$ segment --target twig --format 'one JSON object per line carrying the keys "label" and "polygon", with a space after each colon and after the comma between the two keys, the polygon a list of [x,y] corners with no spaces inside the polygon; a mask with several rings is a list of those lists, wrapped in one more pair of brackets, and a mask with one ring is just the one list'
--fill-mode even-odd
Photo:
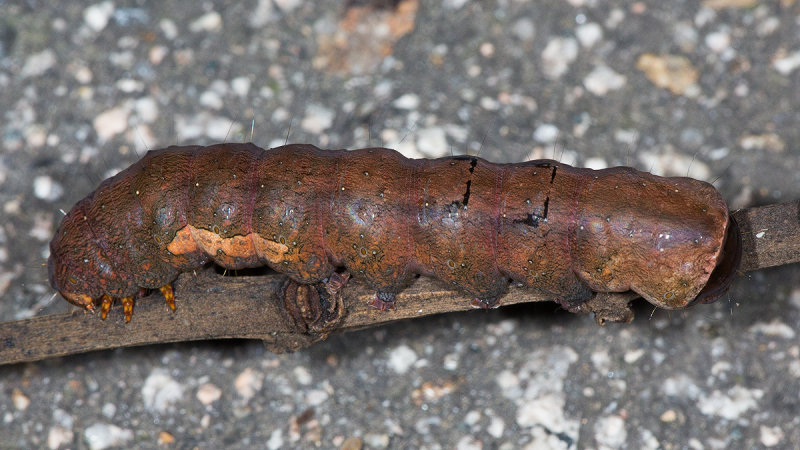
{"label": "twig", "polygon": [[[225,277],[208,270],[196,274],[185,273],[174,283],[179,310],[172,314],[159,294],[138,300],[132,322],[126,324],[120,308],[113,308],[106,322],[81,310],[17,321],[0,323],[0,364],[11,364],[97,350],[172,342],[234,338],[261,339],[275,351],[296,350],[323,339],[331,332],[345,332],[409,318],[471,309],[470,298],[459,292],[451,290],[434,280],[421,278],[397,297],[396,310],[382,312],[367,305],[375,293],[363,284],[351,280],[342,291],[343,306],[339,319],[333,326],[322,330],[310,330],[291,317],[278,294],[284,278],[279,275]],[[741,268],[743,272],[800,261],[800,203],[794,202],[740,210],[733,214],[741,229],[744,251]],[[625,315],[627,304],[634,296],[625,293],[595,297],[582,311],[593,311],[601,319],[625,321],[633,317]],[[504,305],[552,300],[513,285],[500,303]]]}

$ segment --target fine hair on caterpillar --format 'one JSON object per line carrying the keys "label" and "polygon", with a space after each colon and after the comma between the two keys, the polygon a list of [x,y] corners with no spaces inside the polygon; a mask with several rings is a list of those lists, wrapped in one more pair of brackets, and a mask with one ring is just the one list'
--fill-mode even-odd
{"label": "fine hair on caterpillar", "polygon": [[408,159],[392,149],[322,150],[311,145],[293,144],[265,150],[246,142],[206,146],[177,146],[150,151],[133,165],[105,181],[66,214],[50,245],[49,274],[52,286],[68,300],[89,310],[100,304],[104,318],[113,300],[120,298],[129,321],[135,298],[147,289],[160,289],[174,310],[171,283],[179,274],[212,262],[230,270],[266,265],[301,284],[330,283],[331,275],[342,269],[366,282],[377,291],[371,303],[379,309],[392,309],[396,296],[419,274],[434,277],[475,297],[475,305],[493,307],[512,281],[541,292],[572,311],[598,292],[636,292],[658,308],[675,309],[714,300],[726,292],[736,273],[742,251],[738,229],[719,193],[708,183],[684,177],[664,178],[623,166],[599,170],[575,168],[549,159],[511,164],[494,164],[473,155],[433,159]]}

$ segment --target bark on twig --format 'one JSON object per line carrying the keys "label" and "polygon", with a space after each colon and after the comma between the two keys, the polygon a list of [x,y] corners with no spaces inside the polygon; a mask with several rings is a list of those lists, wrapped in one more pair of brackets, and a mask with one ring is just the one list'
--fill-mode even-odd
{"label": "bark on twig", "polygon": [[[396,310],[382,312],[367,305],[374,292],[361,283],[351,280],[342,291],[343,314],[332,329],[309,331],[300,326],[289,316],[277,293],[284,277],[277,275],[225,277],[208,270],[196,274],[183,274],[175,284],[178,312],[171,313],[159,293],[137,300],[132,322],[125,324],[121,308],[113,308],[106,322],[81,310],[17,321],[0,323],[0,364],[9,364],[104,349],[173,342],[231,338],[262,339],[275,351],[302,349],[333,332],[344,332],[414,317],[471,309],[470,298],[459,292],[452,291],[435,280],[421,278],[397,297]],[[741,229],[743,242],[742,272],[800,261],[800,201],[737,211],[733,214]],[[633,317],[626,314],[627,303],[634,297],[627,293],[594,298],[580,311],[595,312],[599,321],[608,320],[626,321]],[[502,305],[552,300],[513,286],[501,300]]]}

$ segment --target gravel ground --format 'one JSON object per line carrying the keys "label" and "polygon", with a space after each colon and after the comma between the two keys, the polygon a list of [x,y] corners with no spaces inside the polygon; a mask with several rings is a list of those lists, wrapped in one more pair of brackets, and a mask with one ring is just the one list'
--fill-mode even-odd
{"label": "gravel ground", "polygon": [[[288,140],[332,148],[386,145],[418,158],[470,152],[499,162],[548,157],[587,167],[630,165],[660,174],[685,175],[714,182],[733,208],[800,199],[800,1],[715,0],[674,2],[469,0],[340,1],[278,0],[197,2],[0,0],[0,320],[11,320],[69,310],[67,302],[53,300],[41,265],[48,253],[47,244],[62,214],[103,179],[130,164],[146,149],[179,144],[251,140],[267,148]],[[569,315],[551,304],[440,316],[337,336],[297,354],[275,356],[252,341],[192,343],[102,352],[0,368],[1,446],[99,449],[114,446],[197,448],[555,448],[796,448],[800,446],[800,291],[796,267],[755,272],[738,280],[728,299],[682,312],[655,311],[642,302],[633,324],[597,327],[591,317]]]}

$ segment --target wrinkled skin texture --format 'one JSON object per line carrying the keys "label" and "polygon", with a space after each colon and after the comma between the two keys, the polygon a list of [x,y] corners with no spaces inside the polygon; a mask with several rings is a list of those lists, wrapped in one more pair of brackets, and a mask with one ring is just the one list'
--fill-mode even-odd
{"label": "wrinkled skin texture", "polygon": [[409,160],[393,150],[381,148],[327,151],[308,145],[289,145],[265,151],[251,144],[222,144],[205,147],[185,146],[151,151],[131,167],[104,182],[67,214],[51,243],[50,282],[69,301],[90,308],[102,298],[131,298],[141,290],[167,286],[181,273],[211,262],[230,269],[267,265],[300,283],[320,283],[342,266],[355,277],[364,279],[377,290],[376,305],[385,310],[417,274],[432,276],[469,293],[484,305],[493,306],[512,280],[549,295],[567,307],[582,303],[595,292],[635,291],[656,306],[672,309],[688,306],[707,285],[715,266],[726,267],[716,277],[713,297],[725,292],[736,269],[735,255],[738,251],[738,234],[723,248],[732,223],[724,201],[710,184],[687,178],[663,178],[625,167],[596,170],[575,168],[549,160],[497,165],[471,156],[424,160]]}

